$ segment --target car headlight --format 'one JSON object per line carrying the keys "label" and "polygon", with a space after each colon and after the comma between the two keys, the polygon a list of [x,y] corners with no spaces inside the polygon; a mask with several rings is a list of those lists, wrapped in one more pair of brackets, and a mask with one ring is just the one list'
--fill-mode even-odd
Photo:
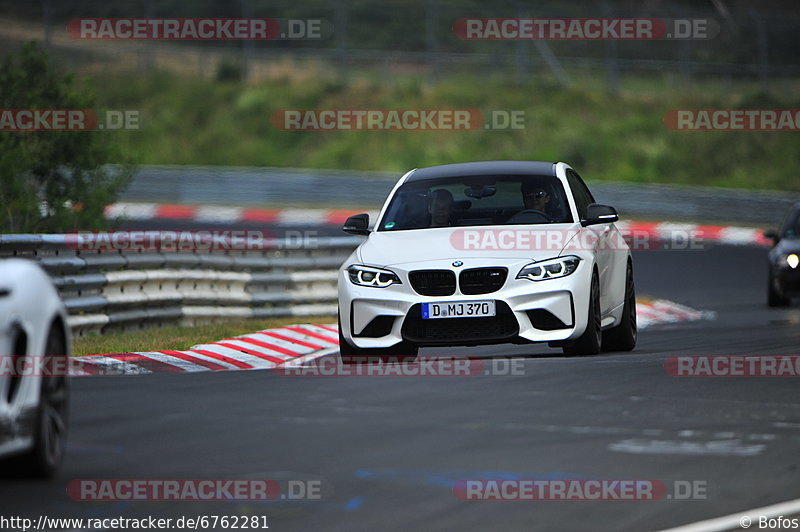
{"label": "car headlight", "polygon": [[800,256],[795,253],[791,253],[787,255],[781,254],[777,256],[776,261],[779,267],[788,267],[792,269],[796,269],[800,264]]}
{"label": "car headlight", "polygon": [[532,263],[527,265],[521,269],[517,276],[517,279],[525,279],[533,281],[539,281],[563,277],[570,275],[576,270],[581,259],[576,256],[565,256]]}
{"label": "car headlight", "polygon": [[394,272],[383,269],[360,265],[350,265],[347,270],[352,283],[361,286],[385,288],[394,284],[402,284],[399,278]]}

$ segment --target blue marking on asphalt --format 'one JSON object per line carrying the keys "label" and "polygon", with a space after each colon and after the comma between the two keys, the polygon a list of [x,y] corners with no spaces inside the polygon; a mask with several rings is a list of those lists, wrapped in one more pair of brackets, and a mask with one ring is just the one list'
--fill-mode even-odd
{"label": "blue marking on asphalt", "polygon": [[345,509],[349,511],[354,511],[358,509],[362,505],[365,500],[365,498],[361,496],[357,496],[349,500],[345,505]]}

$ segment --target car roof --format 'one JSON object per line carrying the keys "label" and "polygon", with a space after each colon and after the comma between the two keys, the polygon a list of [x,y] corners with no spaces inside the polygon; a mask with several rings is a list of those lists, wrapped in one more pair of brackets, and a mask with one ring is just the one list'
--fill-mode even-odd
{"label": "car roof", "polygon": [[451,177],[477,176],[484,175],[540,175],[555,176],[556,163],[540,161],[482,161],[441,165],[417,169],[411,172],[406,178],[405,183],[424,180]]}

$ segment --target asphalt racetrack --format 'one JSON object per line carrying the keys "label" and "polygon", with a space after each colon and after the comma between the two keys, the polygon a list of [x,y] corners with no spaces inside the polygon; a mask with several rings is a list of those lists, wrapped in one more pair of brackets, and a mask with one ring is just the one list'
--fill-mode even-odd
{"label": "asphalt racetrack", "polygon": [[[570,359],[544,345],[448,349],[455,356],[511,357],[522,361],[524,375],[459,377],[284,377],[268,371],[212,372],[73,379],[72,422],[68,454],[58,478],[48,481],[0,480],[0,503],[4,515],[64,517],[266,515],[269,530],[658,530],[797,498],[800,491],[800,405],[796,378],[690,378],[669,376],[662,364],[671,355],[797,355],[800,342],[800,308],[770,310],[765,306],[766,249],[750,247],[711,247],[692,251],[641,251],[634,254],[638,294],[664,298],[718,314],[715,320],[656,326],[641,331],[636,352]],[[323,496],[318,500],[254,502],[88,502],[71,500],[65,489],[72,479],[319,479]],[[463,501],[453,495],[453,484],[460,479],[659,479],[673,496],[655,501]],[[691,500],[681,500],[673,482],[706,487]]]}

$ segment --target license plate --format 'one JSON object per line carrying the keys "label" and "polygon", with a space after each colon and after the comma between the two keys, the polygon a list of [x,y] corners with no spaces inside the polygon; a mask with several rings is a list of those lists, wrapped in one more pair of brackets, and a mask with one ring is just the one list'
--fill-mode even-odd
{"label": "license plate", "polygon": [[495,305],[495,301],[491,300],[485,301],[459,301],[435,303],[426,303],[422,304],[422,318],[427,319],[450,318],[473,317],[491,317],[496,315]]}

